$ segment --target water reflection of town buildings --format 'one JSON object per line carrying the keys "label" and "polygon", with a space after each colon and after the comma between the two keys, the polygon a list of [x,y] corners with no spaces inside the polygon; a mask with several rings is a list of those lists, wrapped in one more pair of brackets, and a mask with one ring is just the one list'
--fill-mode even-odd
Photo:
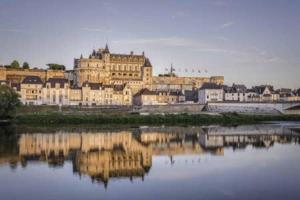
{"label": "water reflection of town buildings", "polygon": [[214,127],[208,127],[203,129],[205,134],[200,135],[199,141],[202,146],[206,148],[227,147],[231,147],[234,149],[241,149],[245,148],[249,145],[258,148],[268,148],[274,144],[275,142],[280,143],[299,143],[299,133],[291,127],[280,126],[279,125],[268,125],[248,125],[233,127],[222,127],[218,126]]}
{"label": "water reflection of town buildings", "polygon": [[96,133],[70,133],[48,134],[25,134],[21,136],[19,146],[19,153],[21,158],[27,160],[36,159],[46,161],[51,165],[58,165],[62,164],[64,160],[69,159],[73,160],[73,170],[80,175],[84,174],[89,176],[94,180],[100,180],[107,184],[109,177],[130,177],[139,176],[143,177],[150,169],[152,162],[152,155],[151,148],[138,142],[133,136],[131,132],[124,131],[122,132]]}
{"label": "water reflection of town buildings", "polygon": [[221,127],[167,127],[163,128],[147,127],[136,129],[132,131],[124,131],[112,132],[108,131],[80,132],[61,132],[53,133],[21,134],[16,142],[10,144],[6,141],[1,139],[0,143],[6,144],[0,148],[0,165],[4,163],[10,163],[13,168],[19,161],[24,168],[31,161],[47,162],[49,166],[53,167],[62,166],[65,161],[71,161],[73,165],[73,169],[74,173],[80,176],[85,175],[89,176],[94,181],[103,182],[105,186],[111,178],[129,177],[131,179],[135,177],[139,177],[143,178],[149,171],[152,165],[152,155],[158,155],[169,156],[172,165],[174,162],[174,157],[178,155],[199,155],[208,153],[214,155],[224,155],[224,148],[242,149],[249,145],[256,147],[268,148],[275,143],[299,143],[299,128],[298,133],[292,128],[270,125],[259,125],[255,126]]}

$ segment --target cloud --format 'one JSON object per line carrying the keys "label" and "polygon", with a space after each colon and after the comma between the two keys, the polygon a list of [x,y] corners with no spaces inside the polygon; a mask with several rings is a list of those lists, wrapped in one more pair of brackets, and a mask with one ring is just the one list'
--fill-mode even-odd
{"label": "cloud", "polygon": [[189,51],[201,52],[218,54],[237,55],[243,56],[248,55],[248,53],[236,50],[221,48],[219,48],[212,44],[207,44],[198,40],[190,38],[182,37],[178,37],[172,36],[174,37],[154,38],[142,38],[138,39],[122,40],[118,40],[112,41],[113,43],[123,45],[138,45],[140,46],[149,45],[153,46],[157,48],[166,47],[176,47],[189,48]]}
{"label": "cloud", "polygon": [[153,45],[164,46],[168,46],[173,47],[171,46],[178,47],[186,47],[195,46],[197,42],[197,41],[194,40],[189,38],[179,37],[167,37],[163,38],[143,38],[139,39],[121,40],[117,40],[112,42],[121,44],[140,45]]}
{"label": "cloud", "polygon": [[175,14],[170,17],[173,19],[175,19],[189,17],[190,15],[190,13],[186,11],[180,10],[176,12],[175,13]]}
{"label": "cloud", "polygon": [[29,31],[21,29],[5,29],[7,28],[1,29],[0,27],[0,32],[6,32],[21,33],[31,33]]}
{"label": "cloud", "polygon": [[229,1],[221,0],[217,1],[212,1],[212,5],[220,7],[223,7],[228,5]]}
{"label": "cloud", "polygon": [[227,22],[221,25],[220,28],[221,29],[229,28],[230,27],[236,24],[234,23],[236,22],[230,21],[228,22]]}
{"label": "cloud", "polygon": [[84,27],[86,28],[81,28],[81,30],[91,32],[101,32],[105,33],[112,32],[112,30],[107,28],[94,28]]}
{"label": "cloud", "polygon": [[223,41],[228,41],[230,40],[226,37],[222,36],[219,36],[215,37],[215,39]]}
{"label": "cloud", "polygon": [[215,53],[222,54],[237,55],[248,55],[248,53],[240,51],[233,50],[229,49],[215,48],[199,48],[195,50],[199,52]]}

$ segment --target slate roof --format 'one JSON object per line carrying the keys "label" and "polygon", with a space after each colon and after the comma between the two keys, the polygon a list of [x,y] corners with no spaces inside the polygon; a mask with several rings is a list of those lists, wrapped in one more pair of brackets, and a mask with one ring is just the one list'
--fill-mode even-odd
{"label": "slate roof", "polygon": [[47,82],[48,83],[50,83],[50,87],[53,88],[55,88],[55,85],[58,84],[59,84],[60,88],[64,88],[66,83],[68,83],[68,80],[63,78],[49,78]]}
{"label": "slate roof", "polygon": [[43,83],[40,77],[38,76],[27,76],[23,79],[22,84],[43,84]]}
{"label": "slate roof", "polygon": [[200,89],[200,90],[207,89],[223,89],[222,85],[220,85],[213,83],[204,83]]}
{"label": "slate roof", "polygon": [[262,86],[257,86],[253,87],[254,91],[259,94],[262,94],[266,88],[269,88],[270,92],[274,92],[274,90],[273,86],[269,85],[260,85]]}
{"label": "slate roof", "polygon": [[183,96],[185,95],[181,92],[183,91],[177,90],[173,90],[169,91],[163,90],[150,90],[146,88],[142,89],[134,96],[141,95],[156,95],[163,94],[171,96]]}
{"label": "slate roof", "polygon": [[186,101],[189,101],[198,102],[198,91],[196,90],[185,90],[184,93]]}
{"label": "slate roof", "polygon": [[100,83],[96,83],[84,82],[83,85],[83,87],[90,87],[92,91],[93,90],[100,90],[98,89],[102,88],[102,84]]}

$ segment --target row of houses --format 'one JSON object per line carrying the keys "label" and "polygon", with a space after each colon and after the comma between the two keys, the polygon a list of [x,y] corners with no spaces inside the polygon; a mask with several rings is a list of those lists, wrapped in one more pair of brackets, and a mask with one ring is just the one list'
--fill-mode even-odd
{"label": "row of houses", "polygon": [[71,86],[68,80],[63,78],[49,78],[47,81],[43,82],[39,76],[28,76],[20,83],[13,83],[3,82],[0,84],[8,84],[17,91],[20,97],[21,102],[26,105],[40,105],[44,104],[51,105],[82,105],[87,106],[110,105],[132,105],[132,95],[131,90],[126,84],[120,85],[106,85],[95,83],[84,82],[81,87]]}
{"label": "row of houses", "polygon": [[215,84],[211,83],[204,83],[199,90],[198,95],[198,102],[202,104],[209,102],[218,102],[222,101],[233,102],[291,102],[300,101],[300,87],[298,90],[294,90],[286,88],[283,88],[275,90],[273,86],[269,85],[265,85],[255,86],[249,89],[244,85],[233,84],[232,86],[220,85]]}
{"label": "row of houses", "polygon": [[249,89],[244,85],[234,84],[230,86],[212,83],[204,83],[201,88],[192,90],[161,90],[145,88],[134,94],[131,87],[127,84],[115,85],[108,85],[97,83],[84,82],[81,87],[72,85],[68,79],[62,78],[50,78],[44,82],[39,76],[26,76],[21,83],[10,83],[6,81],[0,81],[0,84],[8,84],[18,92],[22,103],[26,105],[40,105],[44,104],[49,105],[80,105],[85,106],[118,105],[126,106],[133,105],[139,106],[146,105],[188,104],[195,103],[205,104],[209,102],[289,102],[300,101],[300,89],[294,90],[284,88],[275,90],[273,86],[267,85],[256,86]]}

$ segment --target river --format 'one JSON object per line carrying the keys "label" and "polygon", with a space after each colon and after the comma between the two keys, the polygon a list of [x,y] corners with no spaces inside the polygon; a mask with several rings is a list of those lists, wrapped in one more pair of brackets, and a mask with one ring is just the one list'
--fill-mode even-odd
{"label": "river", "polygon": [[232,127],[212,126],[162,127],[119,127],[113,128],[91,127],[54,127],[50,128],[24,127],[0,127],[0,199],[7,200],[20,199],[25,200],[112,199],[206,199],[300,199],[299,187],[300,183],[300,123],[278,123],[274,124],[244,125]]}

